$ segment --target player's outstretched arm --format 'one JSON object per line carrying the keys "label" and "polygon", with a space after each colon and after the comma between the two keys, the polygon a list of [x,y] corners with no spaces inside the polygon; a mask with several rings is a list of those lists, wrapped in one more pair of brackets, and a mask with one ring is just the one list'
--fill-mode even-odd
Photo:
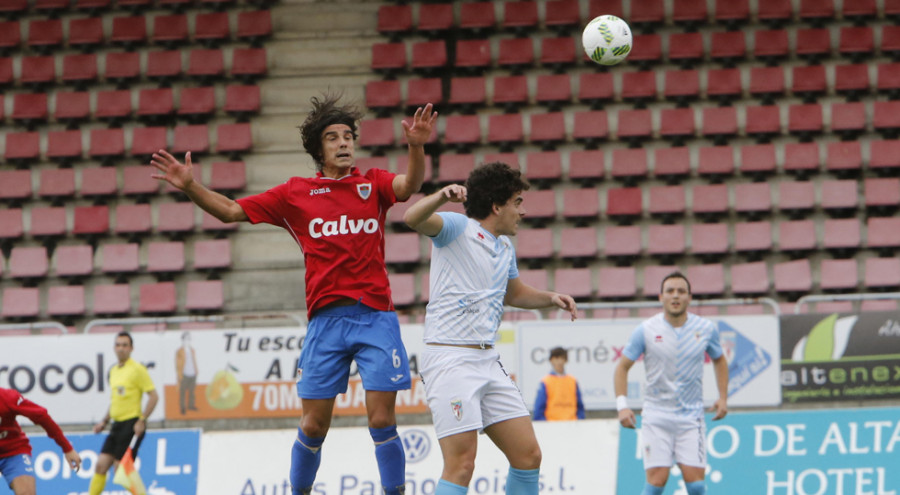
{"label": "player's outstretched arm", "polygon": [[424,180],[425,172],[425,161],[424,146],[432,134],[438,114],[432,111],[433,106],[430,102],[423,108],[419,107],[414,114],[411,124],[405,120],[401,122],[408,145],[409,153],[409,165],[406,174],[397,175],[392,183],[395,195],[399,201],[404,201],[413,194],[419,191]]}
{"label": "player's outstretched arm", "polygon": [[443,226],[443,220],[440,216],[435,214],[438,208],[448,202],[453,202],[460,203],[465,201],[467,192],[464,186],[454,184],[446,186],[440,190],[420,200],[411,206],[404,214],[404,222],[411,228],[425,235],[433,237],[440,233]]}
{"label": "player's outstretched arm", "polygon": [[164,180],[182,191],[198,206],[223,222],[230,222],[247,221],[248,217],[241,206],[235,201],[221,194],[207,188],[198,182],[193,180],[191,154],[186,152],[184,164],[180,162],[173,156],[165,150],[160,150],[152,155],[151,164],[161,172],[150,176],[155,179]]}
{"label": "player's outstretched arm", "polygon": [[572,322],[577,318],[577,307],[573,298],[569,295],[548,291],[539,290],[526,284],[519,277],[508,281],[506,295],[504,301],[505,305],[526,309],[537,309],[555,306],[570,312]]}
{"label": "player's outstretched arm", "polygon": [[727,361],[724,355],[718,358],[713,360],[714,369],[719,397],[711,409],[716,413],[712,420],[719,420],[725,417],[728,411],[727,405],[728,387],[729,374]]}
{"label": "player's outstretched arm", "polygon": [[79,456],[63,433],[60,427],[49,414],[47,409],[27,399],[20,395],[14,403],[9,404],[16,414],[24,416],[44,429],[49,437],[53,439],[60,447],[73,468],[80,468],[81,460]]}
{"label": "player's outstretched arm", "polygon": [[618,418],[621,425],[626,428],[635,428],[636,424],[636,418],[634,412],[628,407],[625,399],[627,392],[627,375],[634,362],[625,356],[621,356],[614,372],[614,388],[617,399]]}
{"label": "player's outstretched arm", "polygon": [[81,469],[82,460],[79,454],[78,454],[74,449],[64,453],[65,458],[68,463],[73,470],[77,472]]}

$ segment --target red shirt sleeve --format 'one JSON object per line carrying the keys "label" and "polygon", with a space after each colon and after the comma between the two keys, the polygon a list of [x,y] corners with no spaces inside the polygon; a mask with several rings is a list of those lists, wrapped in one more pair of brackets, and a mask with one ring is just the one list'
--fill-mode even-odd
{"label": "red shirt sleeve", "polygon": [[291,179],[278,186],[276,186],[263,193],[239,199],[236,201],[243,209],[251,223],[255,224],[260,223],[267,223],[279,226],[283,226],[283,206],[290,190]]}
{"label": "red shirt sleeve", "polygon": [[66,438],[60,428],[50,416],[45,408],[34,403],[20,395],[10,407],[18,414],[26,417],[36,424],[41,426],[54,441],[62,448],[63,452],[68,452],[74,448]]}

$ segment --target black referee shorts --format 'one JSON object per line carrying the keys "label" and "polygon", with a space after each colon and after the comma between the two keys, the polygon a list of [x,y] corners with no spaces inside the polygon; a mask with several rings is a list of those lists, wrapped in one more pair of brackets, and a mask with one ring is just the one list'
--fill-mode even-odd
{"label": "black referee shorts", "polygon": [[[129,446],[134,435],[134,426],[139,418],[134,418],[119,422],[114,422],[106,439],[102,447],[101,452],[111,455],[118,461],[123,457]],[[132,451],[132,455],[135,459],[144,436],[143,433],[138,439]]]}

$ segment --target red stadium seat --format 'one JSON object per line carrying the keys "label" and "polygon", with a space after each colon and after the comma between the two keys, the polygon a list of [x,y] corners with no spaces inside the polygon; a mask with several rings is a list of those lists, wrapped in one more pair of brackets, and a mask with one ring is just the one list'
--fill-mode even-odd
{"label": "red stadium seat", "polygon": [[141,285],[139,289],[139,312],[143,314],[168,314],[176,312],[176,288],[174,282],[161,282],[157,283],[150,283]]}
{"label": "red stadium seat", "polygon": [[740,170],[742,174],[752,177],[761,177],[776,173],[776,153],[775,146],[771,144],[760,144],[758,145],[748,145],[741,147],[741,161]]}
{"label": "red stadium seat", "polygon": [[881,46],[880,46],[882,54],[890,56],[895,60],[900,52],[900,26],[892,25],[885,25],[882,29]]}
{"label": "red stadium seat", "polygon": [[793,68],[792,79],[792,91],[794,95],[804,98],[805,103],[814,103],[818,97],[824,95],[827,90],[827,86],[825,68],[820,66],[798,66]]}
{"label": "red stadium seat", "polygon": [[748,0],[716,0],[715,5],[714,19],[718,22],[724,24],[727,28],[731,29],[735,28],[739,25],[749,21],[750,17],[750,10]]}
{"label": "red stadium seat", "polygon": [[745,108],[746,112],[746,121],[745,132],[749,137],[753,137],[760,141],[765,141],[781,133],[781,121],[779,107],[775,106],[749,106]]}
{"label": "red stadium seat", "polygon": [[501,68],[505,68],[515,72],[520,72],[524,69],[534,65],[534,56],[533,39],[527,38],[521,38],[503,39],[499,40],[499,52],[497,60],[497,65]]}
{"label": "red stadium seat", "polygon": [[[540,65],[557,70],[561,70],[576,63],[576,55],[574,38],[564,37],[555,38],[547,37],[541,39],[541,48]],[[578,53],[581,52],[580,42],[578,48]]]}
{"label": "red stadium seat", "polygon": [[231,267],[232,260],[231,255],[231,242],[227,239],[216,239],[214,240],[199,240],[194,242],[193,249],[193,266],[195,270],[202,271],[227,269]]}
{"label": "red stadium seat", "polygon": [[[13,81],[13,66],[11,57],[4,57],[0,56],[0,87],[11,85]],[[5,111],[0,110],[0,122],[5,118]]]}
{"label": "red stadium seat", "polygon": [[817,249],[817,242],[815,222],[812,220],[794,220],[788,221],[780,222],[778,227],[779,237],[779,250],[790,255],[799,255],[811,252]]}
{"label": "red stadium seat", "polygon": [[211,13],[200,13],[196,15],[193,36],[194,40],[201,43],[205,46],[214,47],[226,41],[230,38],[230,31],[228,14],[224,12],[213,12]]}
{"label": "red stadium seat", "polygon": [[130,90],[113,90],[111,91],[101,91],[96,94],[97,101],[96,103],[95,118],[113,125],[130,118],[132,111],[132,96]]}
{"label": "red stadium seat", "polygon": [[865,265],[864,284],[867,289],[883,290],[888,289],[896,289],[900,284],[900,260],[894,257],[889,258],[866,258]]}
{"label": "red stadium seat", "polygon": [[[598,286],[597,297],[603,299],[631,299],[637,294],[636,281],[636,272],[634,267],[601,267],[598,272]],[[557,270],[557,277],[559,277],[560,270]]]}
{"label": "red stadium seat", "polygon": [[28,46],[42,53],[47,53],[62,46],[63,36],[62,21],[58,19],[47,19],[45,20],[30,20],[29,25],[27,43]]}
{"label": "red stadium seat", "polygon": [[516,253],[518,257],[524,260],[540,260],[552,258],[554,253],[553,231],[545,228],[536,228],[532,229],[524,229],[518,233],[517,238]]}
{"label": "red stadium seat", "polygon": [[92,312],[96,315],[123,315],[131,312],[131,299],[130,288],[128,284],[116,284],[114,285],[95,285],[93,289],[93,303]]}
{"label": "red stadium seat", "polygon": [[528,95],[527,78],[518,74],[517,76],[502,76],[494,78],[493,105],[502,106],[504,110],[509,112],[514,111],[519,107],[528,103]]}
{"label": "red stadium seat", "polygon": [[[784,72],[782,67],[779,66],[775,67],[755,67],[750,70],[750,81],[749,92],[752,97],[762,98],[763,105],[772,103],[774,98],[778,98],[784,95],[785,91]],[[750,123],[749,112],[747,122]]]}
{"label": "red stadium seat", "polygon": [[593,260],[598,256],[597,231],[595,227],[576,227],[574,228],[564,228],[560,233],[560,247],[559,256],[564,259],[589,260]]}
{"label": "red stadium seat", "polygon": [[814,173],[818,170],[820,165],[819,148],[816,143],[789,143],[784,146],[784,171],[802,176]]}
{"label": "red stadium seat", "polygon": [[56,83],[55,56],[26,56],[21,59],[21,76],[18,81],[23,85],[33,85],[39,88]]}
{"label": "red stadium seat", "polygon": [[123,186],[121,191],[123,195],[140,197],[144,196],[153,195],[158,193],[160,184],[159,180],[151,178],[151,174],[158,172],[154,167],[147,165],[134,165],[128,166],[122,168],[123,178]]}
{"label": "red stadium seat", "polygon": [[[74,197],[75,193],[75,170],[71,168],[61,168],[57,169],[42,169],[40,172],[40,185],[38,191],[38,196],[49,200],[52,202],[61,204],[62,200]],[[80,131],[61,131],[64,132],[73,132],[77,134],[80,146]]]}
{"label": "red stadium seat", "polygon": [[40,133],[36,132],[19,132],[15,133],[6,133],[6,139],[5,158],[8,163],[15,165],[24,165],[35,161],[39,158],[40,152]]}
{"label": "red stadium seat", "polygon": [[[259,77],[264,76],[267,72],[267,58],[265,49],[261,48],[247,48],[245,49],[234,49],[231,68],[231,75],[247,84]],[[404,67],[405,65],[405,53],[404,55]]]}
{"label": "red stadium seat", "polygon": [[529,139],[531,143],[542,146],[546,150],[554,149],[553,147],[566,141],[566,137],[565,118],[563,112],[554,112],[550,113],[534,113],[529,117],[531,121]]}
{"label": "red stadium seat", "polygon": [[806,104],[790,105],[789,110],[789,114],[788,129],[790,133],[798,136],[801,140],[805,141],[809,139],[813,136],[819,134],[823,131],[823,116],[822,107],[818,104]]}
{"label": "red stadium seat", "polygon": [[484,39],[477,39],[475,40],[458,40],[456,44],[455,67],[461,69],[480,71],[490,67],[492,58],[490,44],[490,40]]}
{"label": "red stadium seat", "polygon": [[592,285],[592,274],[590,268],[561,268],[554,271],[554,290],[567,293],[577,300],[584,300],[590,298],[594,293]]}
{"label": "red stadium seat", "polygon": [[68,44],[70,48],[75,48],[85,50],[92,50],[102,45],[104,40],[102,21],[102,17],[90,17],[92,18],[71,19],[68,24]]}
{"label": "red stadium seat", "polygon": [[29,9],[29,6],[27,0],[8,0],[0,4],[0,15],[8,17],[14,17],[24,13]]}
{"label": "red stadium seat", "polygon": [[787,293],[796,294],[809,292],[812,288],[812,277],[809,259],[801,259],[799,260],[789,261],[775,264],[773,268],[774,276],[774,285],[777,293]]}
{"label": "red stadium seat", "polygon": [[734,208],[736,213],[752,218],[760,218],[768,215],[771,211],[771,196],[770,187],[768,182],[760,182],[756,183],[743,183],[734,185],[735,200],[735,204]]}
{"label": "red stadium seat", "polygon": [[[379,116],[385,116],[385,112],[400,108],[401,100],[401,93],[400,82],[396,80],[385,80],[387,81],[374,80],[366,83],[365,91],[366,107],[380,112]],[[234,87],[242,87],[240,86],[229,86],[229,88]],[[248,86],[252,88],[257,86]]]}
{"label": "red stadium seat", "polygon": [[641,229],[639,226],[606,226],[604,233],[603,249],[605,257],[614,259],[619,258],[631,259],[639,256],[642,250]]}
{"label": "red stadium seat", "polygon": [[693,295],[702,296],[719,296],[725,293],[725,288],[724,267],[720,264],[705,264],[703,265],[692,265],[688,267],[686,275],[691,281],[691,291]]}
{"label": "red stadium seat", "polygon": [[450,80],[450,91],[448,103],[464,113],[472,113],[474,109],[485,105],[486,99],[486,85],[485,78],[481,77],[455,77]]}
{"label": "red stadium seat", "polygon": [[823,210],[831,214],[844,216],[854,214],[858,206],[859,194],[856,180],[826,180],[821,183],[821,200],[820,204]]}
{"label": "red stadium seat", "polygon": [[834,260],[828,259],[823,259],[819,270],[820,276],[820,288],[824,291],[842,291],[855,292],[859,281],[857,269],[857,261],[853,259]]}
{"label": "red stadium seat", "polygon": [[392,73],[398,71],[404,70],[406,66],[406,49],[404,43],[376,43],[372,45],[372,54],[370,67],[373,71],[381,73]]}
{"label": "red stadium seat", "polygon": [[900,179],[894,178],[867,178],[864,182],[864,190],[865,206],[868,211],[878,214],[889,214],[895,212],[900,204]]}
{"label": "red stadium seat", "polygon": [[827,58],[831,52],[830,30],[822,28],[815,28],[813,29],[798,29],[796,32],[796,48],[795,52],[798,57],[814,64],[823,58]]}
{"label": "red stadium seat", "polygon": [[81,316],[85,314],[85,307],[84,286],[55,286],[49,288],[47,294],[47,314],[52,317]]}
{"label": "red stadium seat", "polygon": [[556,217],[556,198],[554,190],[538,190],[532,189],[524,193],[526,213],[524,220],[534,225],[542,227],[549,221],[553,221]]}
{"label": "red stadium seat", "polygon": [[734,295],[755,295],[764,294],[768,292],[770,285],[767,266],[765,262],[761,262],[740,263],[731,265],[731,290]]}
{"label": "red stadium seat", "polygon": [[74,7],[77,10],[85,12],[91,15],[96,15],[100,11],[108,9],[111,3],[111,0],[75,0]]}
{"label": "red stadium seat", "polygon": [[589,7],[589,20],[601,15],[613,15],[624,19],[625,17],[622,4],[622,0],[590,0]]}
{"label": "red stadium seat", "polygon": [[39,207],[31,209],[31,218],[30,233],[32,237],[37,239],[52,238],[58,238],[63,236],[67,233],[66,209],[63,207]]}
{"label": "red stadium seat", "polygon": [[680,216],[684,214],[686,209],[685,190],[683,185],[673,185],[671,186],[654,186],[650,188],[649,195],[649,214],[656,216],[660,216],[666,219],[670,219],[676,216]]}
{"label": "red stadium seat", "polygon": [[79,87],[97,80],[97,59],[95,54],[74,54],[63,57],[63,70],[62,79],[64,83],[71,83]]}
{"label": "red stadium seat", "polygon": [[107,53],[105,57],[105,62],[104,77],[107,81],[122,84],[136,80],[140,77],[141,72],[140,65],[140,54],[136,52],[122,52],[120,53]]}
{"label": "red stadium seat", "polygon": [[609,132],[609,126],[607,112],[602,110],[574,112],[573,139],[578,142],[582,143],[588,148],[596,148],[599,142],[604,141],[608,138]]}
{"label": "red stadium seat", "polygon": [[640,9],[632,9],[628,22],[639,30],[664,23],[665,12],[663,0],[647,0],[641,2]]}
{"label": "red stadium seat", "polygon": [[233,161],[238,157],[240,153],[249,151],[252,147],[252,131],[249,123],[237,123],[233,124],[225,124],[217,126],[217,139],[216,152],[223,154],[228,154]]}
{"label": "red stadium seat", "polygon": [[771,65],[788,58],[789,54],[789,48],[788,31],[781,29],[775,30],[759,30],[754,32],[754,36],[755,42],[753,52],[755,58]]}
{"label": "red stadium seat", "polygon": [[46,247],[27,247],[17,246],[12,248],[9,260],[9,276],[14,279],[34,279],[43,278],[47,275],[49,268],[49,261]]}
{"label": "red stadium seat", "polygon": [[[607,204],[606,213],[609,218],[621,221],[627,221],[640,216],[643,210],[642,201],[642,193],[641,188],[636,187],[614,188],[607,190]],[[566,194],[565,199],[570,198]]]}
{"label": "red stadium seat", "polygon": [[245,163],[241,161],[233,162],[212,162],[209,187],[214,190],[221,192],[228,192],[245,190],[246,184],[246,176]]}
{"label": "red stadium seat", "polygon": [[158,51],[147,51],[147,69],[145,74],[148,79],[160,83],[169,83],[181,77],[183,73],[182,66],[182,56],[180,51],[176,50],[162,50]]}
{"label": "red stadium seat", "polygon": [[106,274],[118,275],[137,272],[139,268],[139,244],[135,243],[120,243],[116,244],[104,244],[101,248],[101,271]]}
{"label": "red stadium seat", "polygon": [[2,310],[0,310],[0,317],[13,319],[34,318],[38,316],[40,311],[39,288],[28,288],[8,287],[3,290],[3,295]]}
{"label": "red stadium seat", "polygon": [[221,311],[224,306],[224,285],[222,280],[208,280],[206,281],[188,281],[186,288],[185,309],[194,312],[208,312]]}
{"label": "red stadium seat", "polygon": [[383,5],[379,7],[377,15],[377,29],[380,34],[391,36],[395,36],[409,33],[412,29],[413,24],[412,19],[412,8],[408,5]]}
{"label": "red stadium seat", "polygon": [[860,172],[862,168],[862,155],[860,143],[857,141],[850,141],[846,142],[829,142],[827,147],[826,170],[840,176],[845,176],[854,175]]}
{"label": "red stadium seat", "polygon": [[670,70],[665,73],[664,97],[668,100],[672,100],[677,102],[679,106],[686,106],[688,102],[697,99],[700,93],[699,72],[696,70]]}
{"label": "red stadium seat", "polygon": [[612,157],[611,170],[610,174],[612,178],[622,180],[627,184],[633,184],[642,179],[648,175],[647,155],[647,151],[643,149],[615,149],[612,153]]}
{"label": "red stadium seat", "polygon": [[195,226],[195,207],[193,203],[186,202],[161,203],[158,208],[158,220],[156,226],[158,232],[171,235],[177,235],[192,232]]}
{"label": "red stadium seat", "polygon": [[420,32],[435,37],[447,33],[454,25],[454,4],[440,3],[438,4],[420,4],[419,11],[418,22],[416,29]]}
{"label": "red stadium seat", "polygon": [[187,16],[180,14],[175,14],[171,15],[158,15],[153,18],[153,34],[151,38],[153,43],[162,45],[169,48],[188,42],[188,31]]}
{"label": "red stadium seat", "polygon": [[[0,243],[5,243],[11,240],[21,239],[24,235],[23,212],[21,208],[5,208],[0,210]],[[4,263],[0,263],[1,268]]]}
{"label": "red stadium seat", "polygon": [[714,147],[701,147],[699,150],[699,156],[697,172],[700,177],[705,177],[712,181],[718,181],[725,177],[733,174],[735,170],[733,148],[726,146],[718,146]]}
{"label": "red stadium seat", "polygon": [[30,94],[24,93],[20,93],[13,96],[13,109],[12,118],[14,122],[27,126],[46,121],[48,116],[47,99],[47,95],[43,93],[34,93]]}
{"label": "red stadium seat", "polygon": [[639,71],[637,72],[626,72],[622,77],[622,99],[627,102],[633,103],[640,105],[650,101],[656,100],[657,92],[656,77],[654,72],[650,71]]}
{"label": "red stadium seat", "polygon": [[842,14],[844,19],[851,20],[857,23],[873,19],[877,16],[877,9],[875,0],[857,0],[852,2],[844,2],[842,6]]}
{"label": "red stadium seat", "polygon": [[844,56],[849,57],[852,61],[857,62],[874,55],[874,35],[871,27],[842,27],[840,30],[839,53]]}
{"label": "red stadium seat", "polygon": [[93,248],[89,245],[84,244],[80,245],[70,245],[58,246],[54,253],[54,272],[56,276],[63,278],[77,278],[90,276],[93,271]]}
{"label": "red stadium seat", "polygon": [[604,177],[605,169],[605,163],[604,152],[601,150],[574,150],[569,153],[569,163],[568,176],[569,180],[590,184],[600,180]]}
{"label": "red stadium seat", "polygon": [[717,258],[728,254],[729,245],[728,228],[727,224],[721,223],[714,224],[708,223],[696,223],[691,226],[691,253],[702,258]]}
{"label": "red stadium seat", "polygon": [[224,109],[226,113],[235,117],[240,121],[244,121],[248,120],[250,116],[259,113],[261,106],[261,96],[260,87],[256,85],[232,85],[226,86],[225,101]]}
{"label": "red stadium seat", "polygon": [[452,146],[462,149],[479,144],[481,140],[480,118],[476,115],[468,115],[462,116],[454,115],[446,118],[445,136],[443,140],[445,145]]}
{"label": "red stadium seat", "polygon": [[151,209],[149,204],[126,204],[118,203],[115,212],[116,218],[115,234],[129,236],[144,235],[149,234],[152,228]]}
{"label": "red stadium seat", "polygon": [[598,72],[596,73],[583,73],[579,75],[579,88],[577,98],[579,102],[590,104],[593,109],[597,109],[601,108],[603,104],[614,100],[614,87],[612,73],[606,73]]}
{"label": "red stadium seat", "polygon": [[175,127],[173,144],[171,152],[178,155],[182,155],[189,151],[192,152],[192,156],[204,154],[209,151],[209,128],[204,124],[196,125],[181,125]]}
{"label": "red stadium seat", "polygon": [[132,50],[135,46],[145,44],[147,40],[146,21],[144,16],[139,15],[128,17],[117,17],[113,18],[112,32],[109,40],[111,44],[121,46],[127,50]]}
{"label": "red stadium seat", "polygon": [[673,183],[689,175],[691,170],[691,164],[690,149],[683,147],[663,148],[658,148],[654,150],[654,177]]}
{"label": "red stadium seat", "polygon": [[446,66],[448,61],[446,44],[444,40],[438,40],[436,41],[424,41],[413,43],[412,50],[411,67],[414,71],[427,73]]}
{"label": "red stadium seat", "polygon": [[539,75],[537,78],[537,91],[535,97],[536,103],[546,105],[552,110],[559,109],[561,105],[570,104],[572,95],[570,78],[568,74],[556,74],[554,75]]}
{"label": "red stadium seat", "polygon": [[212,81],[221,77],[225,74],[224,65],[224,56],[222,51],[217,49],[196,49],[190,51],[187,75],[202,84],[210,84]]}
{"label": "red stadium seat", "polygon": [[537,27],[538,17],[537,3],[529,1],[506,1],[504,4],[504,16],[501,25],[503,28],[522,34],[527,30]]}
{"label": "red stadium seat", "polygon": [[736,62],[743,60],[746,56],[746,43],[745,36],[743,31],[730,31],[726,32],[713,32],[711,36],[711,40],[710,59],[714,62],[722,63],[725,67],[733,67]]}
{"label": "red stadium seat", "polygon": [[886,137],[891,138],[896,137],[900,128],[900,101],[877,101],[872,105],[874,109],[872,123],[876,132],[879,132]]}
{"label": "red stadium seat", "polygon": [[530,152],[526,155],[527,175],[529,181],[542,185],[549,182],[555,182],[561,180],[562,172],[561,158],[559,153],[554,151],[541,151],[539,152]]}
{"label": "red stadium seat", "polygon": [[438,179],[440,183],[463,183],[475,166],[475,162],[474,155],[468,154],[454,154],[448,153],[440,156]]}
{"label": "red stadium seat", "polygon": [[132,143],[130,151],[131,155],[148,161],[150,156],[162,149],[168,149],[167,127],[133,127]]}
{"label": "red stadium seat", "polygon": [[253,46],[260,46],[263,41],[271,37],[272,33],[272,27],[271,12],[268,10],[258,10],[254,11],[243,11],[238,14],[236,38],[241,41],[249,42]]}
{"label": "red stadium seat", "polygon": [[493,2],[467,2],[460,5],[460,29],[478,35],[491,31],[496,27],[495,9]]}
{"label": "red stadium seat", "polygon": [[670,260],[685,253],[685,235],[684,226],[679,224],[672,225],[649,225],[648,232],[647,253],[652,256],[655,256]]}
{"label": "red stadium seat", "polygon": [[180,117],[185,117],[191,122],[201,122],[209,118],[214,114],[216,109],[215,94],[215,88],[211,86],[206,86],[202,87],[196,87],[182,88],[178,98],[180,102],[177,114]]}
{"label": "red stadium seat", "polygon": [[[668,275],[678,270],[677,266],[651,266],[644,267],[643,276],[642,293],[645,298],[652,299],[658,298],[660,291],[662,280]],[[692,283],[692,293],[697,293],[693,289]]]}
{"label": "red stadium seat", "polygon": [[865,132],[867,122],[865,104],[861,102],[854,102],[852,103],[836,103],[832,104],[831,115],[831,131],[846,139],[853,138]]}
{"label": "red stadium seat", "polygon": [[800,0],[799,18],[803,21],[806,21],[814,24],[819,24],[828,20],[834,17],[835,12],[833,0]]}
{"label": "red stadium seat", "polygon": [[153,122],[159,122],[168,120],[174,113],[174,91],[170,88],[161,88],[157,89],[142,89],[139,93],[139,100],[137,112],[137,117]]}
{"label": "red stadium seat", "polygon": [[704,24],[707,20],[708,15],[707,8],[707,2],[704,0],[674,0],[672,15],[673,22],[677,25],[683,25],[687,30],[694,29],[699,25]]}
{"label": "red stadium seat", "polygon": [[122,129],[92,129],[90,139],[89,156],[104,161],[109,161],[123,156],[125,151],[124,146],[124,133]]}
{"label": "red stadium seat", "polygon": [[694,137],[696,129],[694,110],[691,108],[675,108],[673,109],[663,109],[660,114],[660,136],[664,138],[672,140],[674,147],[683,144],[684,140]]}
{"label": "red stadium seat", "polygon": [[[70,92],[60,91],[55,94],[55,99],[54,118],[57,122],[69,125],[74,125],[79,123],[88,119],[90,112],[90,93],[81,91],[75,92]],[[2,120],[2,115],[0,115],[0,120]]]}
{"label": "red stadium seat", "polygon": [[734,249],[736,253],[748,255],[752,258],[759,254],[772,249],[772,225],[767,221],[752,221],[750,222],[738,222],[734,224]]}
{"label": "red stadium seat", "polygon": [[827,250],[833,252],[836,257],[845,257],[851,255],[853,251],[859,248],[861,244],[860,222],[854,218],[847,219],[825,219],[824,225],[823,247]]}
{"label": "red stadium seat", "polygon": [[116,194],[118,190],[117,177],[116,169],[109,167],[87,167],[81,169],[81,185],[79,191],[82,197],[89,198],[99,198],[112,196]]}
{"label": "red stadium seat", "polygon": [[877,173],[887,174],[896,169],[900,168],[900,141],[894,141],[874,140],[870,142],[870,152],[869,169]]}
{"label": "red stadium seat", "polygon": [[578,0],[549,0],[545,5],[546,14],[543,19],[544,24],[547,28],[555,31],[560,34],[564,34],[581,23],[580,14],[580,8]]}
{"label": "red stadium seat", "polygon": [[864,64],[852,64],[848,65],[835,65],[835,78],[834,89],[837,94],[845,96],[851,101],[854,101],[861,96],[870,93],[870,81],[869,77],[868,66]]}
{"label": "red stadium seat", "polygon": [[797,217],[811,212],[814,208],[816,203],[814,185],[812,182],[804,181],[783,181],[778,184],[779,187],[777,207],[793,217]]}
{"label": "red stadium seat", "polygon": [[564,218],[578,221],[583,220],[589,221],[598,219],[600,211],[599,202],[599,191],[593,187],[586,189],[573,189],[567,190],[563,197],[563,207],[562,214]]}
{"label": "red stadium seat", "polygon": [[419,263],[421,259],[419,240],[417,233],[404,232],[406,233],[388,233],[385,237],[385,262],[390,265],[414,265]]}
{"label": "red stadium seat", "polygon": [[618,119],[617,136],[620,139],[636,145],[643,140],[648,139],[652,136],[652,112],[648,109],[641,109],[637,110],[620,110],[617,115]]}
{"label": "red stadium seat", "polygon": [[702,61],[704,57],[704,52],[703,39],[701,34],[696,32],[692,33],[674,33],[669,35],[669,60],[671,63],[678,64],[683,68],[688,68],[694,64]]}
{"label": "red stadium seat", "polygon": [[692,188],[692,210],[695,215],[705,219],[711,219],[726,214],[728,210],[728,186],[724,184],[715,184],[711,185],[697,185]]}
{"label": "red stadium seat", "polygon": [[662,51],[662,42],[660,34],[633,34],[633,47],[628,57],[630,62],[636,63],[640,69],[645,70],[649,68],[651,64],[655,64],[661,62],[663,58]]}

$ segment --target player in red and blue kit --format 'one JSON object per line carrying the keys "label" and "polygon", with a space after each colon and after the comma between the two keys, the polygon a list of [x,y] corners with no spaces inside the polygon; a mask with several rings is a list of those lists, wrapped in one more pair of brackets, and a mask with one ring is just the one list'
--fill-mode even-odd
{"label": "player in red and blue kit", "polygon": [[19,393],[13,389],[0,388],[0,475],[5,478],[15,495],[33,495],[37,492],[31,455],[32,449],[27,437],[16,420],[16,416],[24,416],[43,428],[52,439],[62,448],[66,460],[76,472],[81,467],[81,458],[66,438],[60,428],[44,408],[26,399]]}
{"label": "player in red and blue kit", "polygon": [[411,122],[402,123],[409,150],[408,173],[398,175],[375,168],[363,174],[353,165],[357,123],[363,115],[353,106],[340,106],[334,95],[311,99],[313,109],[300,128],[304,147],[316,162],[318,173],[312,178],[294,177],[268,191],[235,201],[204,187],[192,178],[190,153],[186,154],[184,164],[163,150],[153,156],[152,164],[162,173],[154,175],[185,192],[194,203],[224,222],[246,221],[280,226],[290,233],[304,252],[308,329],[299,364],[297,388],[304,412],[292,452],[291,484],[294,495],[310,493],[320,461],[320,450],[331,422],[335,397],[347,390],[351,360],[356,360],[366,393],[368,421],[385,494],[402,494],[405,486],[405,456],[396,428],[395,407],[396,391],[411,388],[407,354],[400,338],[399,323],[393,308],[384,257],[384,225],[387,211],[396,201],[405,201],[422,186],[425,165],[424,144],[430,137],[438,115],[429,104],[417,110]]}

